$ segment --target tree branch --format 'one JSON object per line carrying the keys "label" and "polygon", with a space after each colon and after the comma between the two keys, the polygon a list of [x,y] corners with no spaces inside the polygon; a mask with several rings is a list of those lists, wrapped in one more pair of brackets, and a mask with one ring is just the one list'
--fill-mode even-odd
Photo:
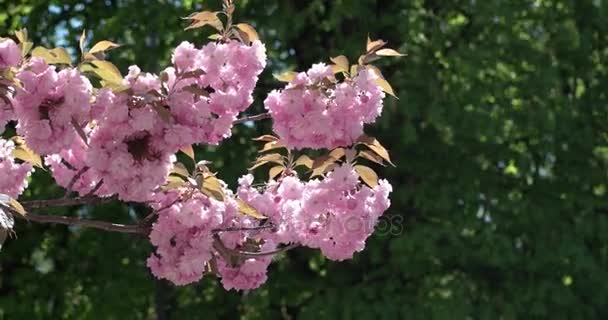
{"label": "tree branch", "polygon": [[271,113],[264,113],[260,114],[252,116],[240,118],[234,121],[233,120],[233,124],[239,124],[251,121],[256,121],[266,119],[271,117],[270,114]]}
{"label": "tree branch", "polygon": [[147,232],[146,228],[139,225],[132,225],[118,224],[104,221],[83,219],[75,217],[48,215],[43,215],[28,213],[27,215],[23,216],[19,214],[15,214],[14,216],[25,220],[40,223],[61,224],[71,226],[76,226],[87,227],[112,232],[139,234],[145,235]]}
{"label": "tree branch", "polygon": [[20,203],[27,209],[37,209],[55,207],[62,207],[78,205],[89,204],[100,204],[110,202],[116,199],[115,197],[97,198],[99,197],[81,197],[77,198],[67,198],[43,200],[36,200],[24,201]]}

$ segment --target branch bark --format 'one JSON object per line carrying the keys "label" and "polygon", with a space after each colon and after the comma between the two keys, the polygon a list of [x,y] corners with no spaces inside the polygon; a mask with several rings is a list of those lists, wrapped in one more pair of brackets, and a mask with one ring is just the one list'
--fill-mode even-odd
{"label": "branch bark", "polygon": [[256,121],[270,118],[271,117],[270,113],[263,113],[261,114],[260,114],[252,116],[240,118],[234,121],[233,120],[233,124],[239,124],[251,121]]}
{"label": "branch bark", "polygon": [[29,213],[25,216],[14,214],[15,217],[23,219],[27,221],[31,221],[39,223],[59,224],[71,226],[78,226],[92,228],[112,232],[138,234],[144,235],[147,234],[147,228],[140,225],[128,225],[96,220],[83,219],[76,217],[49,215],[42,215]]}

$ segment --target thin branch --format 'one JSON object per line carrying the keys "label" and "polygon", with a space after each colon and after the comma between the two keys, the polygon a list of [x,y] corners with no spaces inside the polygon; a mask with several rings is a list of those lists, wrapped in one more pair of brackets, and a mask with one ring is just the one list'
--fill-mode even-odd
{"label": "thin branch", "polygon": [[91,191],[86,194],[84,198],[88,198],[93,197],[96,192],[102,187],[104,181],[101,179],[94,187]]}
{"label": "thin branch", "polygon": [[260,114],[252,116],[240,118],[234,121],[233,120],[233,124],[239,124],[251,121],[256,121],[266,119],[271,117],[270,113],[263,113],[261,114]]}
{"label": "thin branch", "polygon": [[278,248],[274,250],[269,251],[257,252],[241,251],[237,249],[231,249],[225,246],[225,245],[219,236],[220,235],[214,234],[213,238],[214,238],[213,246],[216,251],[227,261],[231,261],[233,257],[260,257],[272,255],[280,253],[294,248],[299,246],[299,244],[292,244]]}
{"label": "thin branch", "polygon": [[72,189],[75,184],[80,177],[89,170],[89,169],[90,168],[85,166],[74,175],[66,188],[66,192],[64,196],[64,199],[68,198],[71,193],[72,193]]}
{"label": "thin branch", "polygon": [[55,207],[62,207],[78,205],[89,204],[100,204],[110,202],[116,199],[113,197],[99,198],[97,197],[82,197],[78,198],[58,199],[40,200],[36,200],[24,201],[20,203],[27,209],[37,209]]}
{"label": "thin branch", "polygon": [[76,226],[87,227],[112,232],[139,234],[145,235],[147,230],[139,225],[132,225],[118,224],[104,221],[83,219],[75,217],[48,215],[42,215],[29,213],[25,216],[17,214],[13,216],[30,221],[40,223],[61,224],[71,226]]}

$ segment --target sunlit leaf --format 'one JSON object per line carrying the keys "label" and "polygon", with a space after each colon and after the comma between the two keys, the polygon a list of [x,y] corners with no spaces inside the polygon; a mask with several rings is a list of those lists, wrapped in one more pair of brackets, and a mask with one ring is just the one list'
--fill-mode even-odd
{"label": "sunlit leaf", "polygon": [[223,201],[224,197],[223,189],[220,180],[214,176],[209,176],[205,178],[204,177],[201,188],[201,192],[216,199],[220,201]]}
{"label": "sunlit leaf", "polygon": [[385,165],[382,158],[374,153],[368,150],[363,150],[358,153],[359,158],[360,157],[381,165],[384,166],[386,166]]}
{"label": "sunlit leaf", "polygon": [[28,42],[28,34],[27,29],[23,28],[22,29],[15,31],[15,35],[19,42],[22,43]]}
{"label": "sunlit leaf", "polygon": [[380,49],[381,48],[385,45],[386,45],[386,42],[381,39],[375,40],[371,40],[368,35],[368,37],[366,49],[368,53],[373,52]]}
{"label": "sunlit leaf", "polygon": [[92,54],[99,52],[103,52],[111,50],[120,47],[121,45],[115,43],[110,41],[104,40],[97,42],[88,52]]}
{"label": "sunlit leaf", "polygon": [[337,160],[338,160],[345,156],[345,149],[343,148],[337,148],[333,150],[332,150],[329,155],[333,158]]}
{"label": "sunlit leaf", "polygon": [[259,150],[258,153],[262,153],[268,151],[276,149],[285,148],[285,145],[283,144],[279,141],[272,141],[267,143],[266,143],[263,148],[264,149]]}
{"label": "sunlit leaf", "polygon": [[108,82],[120,84],[123,80],[121,73],[115,65],[108,61],[99,60],[95,60],[90,62],[95,68],[91,70],[96,74],[102,79]]}
{"label": "sunlit leaf", "polygon": [[188,170],[185,166],[185,165],[179,162],[178,162],[174,164],[174,165],[171,172],[172,174],[176,174],[186,178],[190,176],[190,174]]}
{"label": "sunlit leaf", "polygon": [[12,198],[9,200],[9,204],[12,209],[16,212],[22,216],[26,216],[27,214],[26,210],[25,209],[16,199]]}
{"label": "sunlit leaf", "polygon": [[86,30],[83,29],[82,33],[79,40],[79,47],[82,55],[84,55],[85,51],[84,48],[86,37]]}
{"label": "sunlit leaf", "polygon": [[396,98],[398,98],[395,94],[391,86],[388,82],[388,81],[382,78],[377,78],[376,81],[377,84],[381,87],[383,91],[392,96]]}
{"label": "sunlit leaf", "polygon": [[10,139],[15,143],[15,148],[12,153],[12,156],[17,159],[24,161],[40,168],[43,168],[43,164],[42,161],[41,156],[32,151],[25,143],[25,141],[21,136],[16,136]]}
{"label": "sunlit leaf", "polygon": [[246,203],[240,199],[237,199],[238,207],[238,211],[248,216],[250,216],[257,219],[266,219],[266,217],[261,214],[254,208]]}
{"label": "sunlit leaf", "polygon": [[66,49],[64,48],[57,48],[49,50],[43,47],[35,47],[31,53],[32,57],[38,57],[43,59],[49,64],[62,64],[71,65],[71,59]]}
{"label": "sunlit leaf", "polygon": [[334,73],[343,72],[349,72],[349,63],[348,59],[344,55],[340,55],[340,56],[330,58],[330,60],[334,63],[336,67],[334,69],[332,65]]}
{"label": "sunlit leaf", "polygon": [[281,165],[277,166],[275,166],[270,169],[269,172],[269,180],[272,179],[273,179],[284,171],[285,167]]}
{"label": "sunlit leaf", "polygon": [[254,141],[275,141],[280,140],[276,137],[271,135],[262,135],[262,136],[251,139]]}
{"label": "sunlit leaf", "polygon": [[381,56],[390,56],[397,57],[404,56],[404,55],[393,49],[387,48],[383,48],[385,49],[381,49],[375,52],[376,55]]}
{"label": "sunlit leaf", "polygon": [[297,73],[292,71],[288,71],[277,75],[273,75],[276,79],[282,82],[291,82],[296,77]]}
{"label": "sunlit leaf", "polygon": [[256,40],[259,40],[259,36],[255,29],[250,25],[245,23],[240,23],[235,25],[235,27],[244,32],[247,36],[249,41],[252,42]]}
{"label": "sunlit leaf", "polygon": [[187,155],[190,158],[194,161],[195,161],[195,153],[193,148],[191,144],[180,149],[180,151]]}
{"label": "sunlit leaf", "polygon": [[296,160],[295,165],[296,166],[304,166],[312,170],[314,161],[309,157],[306,155],[302,155]]}
{"label": "sunlit leaf", "polygon": [[355,165],[354,168],[355,170],[363,181],[369,186],[373,188],[377,186],[378,184],[378,177],[374,170],[366,166],[360,165]]}
{"label": "sunlit leaf", "polygon": [[209,25],[219,31],[223,31],[223,25],[222,21],[218,18],[216,12],[205,11],[201,12],[194,13],[184,19],[191,19],[191,25],[184,29],[186,30],[203,27],[204,26]]}

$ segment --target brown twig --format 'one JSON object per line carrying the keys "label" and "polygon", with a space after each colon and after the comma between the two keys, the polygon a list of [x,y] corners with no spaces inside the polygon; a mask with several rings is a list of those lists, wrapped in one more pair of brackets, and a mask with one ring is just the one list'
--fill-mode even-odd
{"label": "brown twig", "polygon": [[233,120],[233,124],[239,124],[251,121],[256,121],[266,119],[271,117],[270,113],[263,113],[257,115],[240,118],[234,121]]}
{"label": "brown twig", "polygon": [[89,167],[84,167],[76,173],[70,181],[67,187],[66,188],[66,192],[64,196],[64,199],[68,198],[71,193],[72,193],[72,189],[75,184],[80,177],[89,170]]}
{"label": "brown twig", "polygon": [[97,197],[82,197],[78,198],[58,199],[40,200],[36,200],[24,201],[20,203],[27,209],[37,209],[55,207],[62,207],[78,205],[89,204],[100,204],[110,202],[116,199],[113,197],[99,198]]}
{"label": "brown twig", "polygon": [[132,225],[118,224],[104,221],[83,219],[75,217],[48,215],[42,215],[29,213],[24,216],[17,214],[13,215],[16,217],[39,223],[61,224],[71,226],[78,226],[92,228],[112,232],[139,234],[146,235],[147,229],[139,225]]}

